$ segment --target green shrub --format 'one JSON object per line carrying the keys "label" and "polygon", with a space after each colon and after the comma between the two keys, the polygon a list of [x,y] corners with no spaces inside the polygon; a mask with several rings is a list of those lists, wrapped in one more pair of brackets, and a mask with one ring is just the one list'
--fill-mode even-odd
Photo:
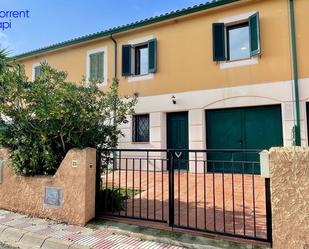
{"label": "green shrub", "polygon": [[126,200],[131,199],[129,198],[134,198],[135,195],[140,193],[141,191],[140,190],[127,188],[127,189],[117,187],[113,188],[109,186],[107,187],[105,186],[101,188],[99,195],[98,203],[99,207],[100,210],[104,210],[106,212],[116,212],[123,211],[125,210]]}
{"label": "green shrub", "polygon": [[118,128],[119,124],[127,122],[126,116],[133,113],[133,108],[137,100],[136,96],[118,96],[118,81],[114,79],[110,89],[106,92],[99,90],[96,83],[90,83],[85,87],[85,82],[78,84],[66,82],[67,73],[58,71],[43,63],[41,67],[42,74],[32,82],[26,82],[24,70],[15,65],[0,74],[0,125],[6,126],[0,133],[0,144],[11,148],[12,167],[19,175],[41,175],[54,174],[67,152],[72,148],[98,147],[109,148],[117,146],[117,138],[122,134]]}
{"label": "green shrub", "polygon": [[103,188],[100,192],[99,204],[100,210],[104,210],[106,212],[116,212],[125,210],[125,201],[129,198],[121,192],[118,190],[120,189]]}

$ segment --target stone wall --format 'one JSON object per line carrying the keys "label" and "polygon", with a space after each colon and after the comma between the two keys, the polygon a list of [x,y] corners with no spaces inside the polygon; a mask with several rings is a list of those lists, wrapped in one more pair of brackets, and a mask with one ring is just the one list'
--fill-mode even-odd
{"label": "stone wall", "polygon": [[272,210],[273,236],[273,249],[309,249],[309,148],[293,147],[285,147],[283,148],[272,148],[270,151],[270,170],[271,188]]}
{"label": "stone wall", "polygon": [[[81,150],[77,149],[73,149],[68,152],[54,176],[39,176],[31,177],[17,176],[9,166],[9,150],[2,148],[0,151],[0,160],[4,160],[2,172],[2,184],[0,181],[0,208],[40,217],[47,218],[71,224],[84,225],[95,216],[95,196],[96,156],[96,149],[88,148]],[[53,187],[61,190],[62,199],[60,205],[49,205],[44,202],[45,187]]]}

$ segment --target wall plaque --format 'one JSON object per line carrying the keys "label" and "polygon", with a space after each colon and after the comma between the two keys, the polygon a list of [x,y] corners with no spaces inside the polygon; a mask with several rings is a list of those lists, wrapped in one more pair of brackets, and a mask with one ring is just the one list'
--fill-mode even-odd
{"label": "wall plaque", "polygon": [[49,206],[59,207],[62,206],[63,193],[63,189],[62,188],[52,187],[45,187],[44,192],[44,204],[48,205]]}

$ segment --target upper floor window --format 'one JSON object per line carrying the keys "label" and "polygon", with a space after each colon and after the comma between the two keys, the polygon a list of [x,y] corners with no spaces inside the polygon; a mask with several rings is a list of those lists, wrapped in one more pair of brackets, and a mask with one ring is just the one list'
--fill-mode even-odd
{"label": "upper floor window", "polygon": [[136,44],[128,44],[122,46],[122,76],[146,75],[150,73],[155,73],[157,70],[157,39],[150,39],[150,40]]}
{"label": "upper floor window", "polygon": [[87,66],[87,81],[90,82],[94,82],[100,84],[105,84],[107,81],[107,60],[107,51],[106,46],[102,48],[96,49],[88,51]]}
{"label": "upper floor window", "polygon": [[248,22],[240,24],[229,26],[225,29],[227,29],[227,60],[231,61],[245,59],[251,58],[250,57],[249,30],[249,26]]}
{"label": "upper floor window", "polygon": [[42,74],[41,67],[42,66],[36,66],[34,69],[34,78],[36,78]]}
{"label": "upper floor window", "polygon": [[148,44],[143,45],[137,46],[134,48],[135,52],[135,67],[134,74],[137,75],[141,75],[148,74],[149,68],[149,63]]}
{"label": "upper floor window", "polygon": [[235,23],[213,23],[213,61],[234,61],[238,60],[249,59],[254,56],[260,54],[260,34],[259,15],[260,14],[256,13],[243,20],[239,20]]}
{"label": "upper floor window", "polygon": [[89,79],[94,82],[100,82],[100,83],[104,81],[104,66],[103,68],[104,60],[104,52],[98,52],[100,53],[95,53],[90,55],[90,75]]}
{"label": "upper floor window", "polygon": [[132,129],[133,137],[133,142],[149,142],[149,114],[144,114],[142,115],[134,115],[133,118],[133,131]]}

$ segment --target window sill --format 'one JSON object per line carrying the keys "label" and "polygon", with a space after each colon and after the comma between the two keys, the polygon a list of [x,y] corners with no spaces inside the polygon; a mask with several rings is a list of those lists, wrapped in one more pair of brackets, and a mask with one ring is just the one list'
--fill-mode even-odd
{"label": "window sill", "polygon": [[[99,88],[102,87],[107,86],[107,82],[105,81],[106,82],[98,83],[95,85]],[[86,81],[86,86],[89,86],[90,84],[89,80],[87,83]]]}
{"label": "window sill", "polygon": [[259,63],[258,57],[256,56],[246,59],[243,59],[231,61],[220,62],[220,69],[224,69],[231,68],[240,67],[250,65],[254,65]]}
{"label": "window sill", "polygon": [[148,73],[150,74],[139,75],[129,76],[128,78],[128,82],[134,82],[148,80],[152,80],[154,78],[154,74],[152,73]]}
{"label": "window sill", "polygon": [[107,86],[107,82],[101,82],[103,83],[98,83],[96,84],[98,88],[102,87]]}
{"label": "window sill", "polygon": [[132,144],[150,144],[150,142],[133,142],[132,140]]}

